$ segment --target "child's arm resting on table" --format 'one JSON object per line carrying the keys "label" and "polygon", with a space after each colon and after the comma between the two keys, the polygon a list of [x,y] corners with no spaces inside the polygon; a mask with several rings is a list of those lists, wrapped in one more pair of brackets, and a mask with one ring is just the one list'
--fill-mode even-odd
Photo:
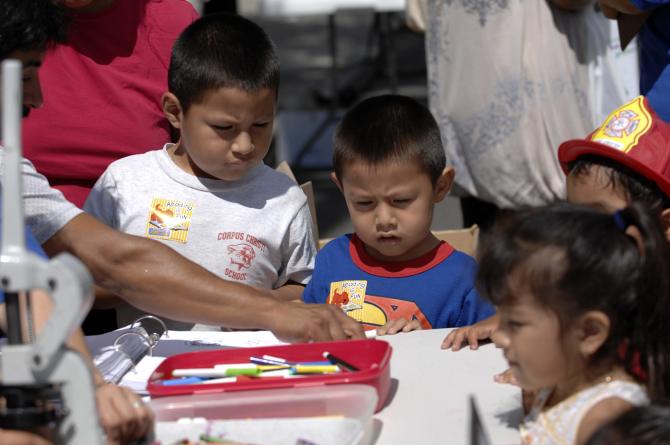
{"label": "child's arm resting on table", "polygon": [[384,325],[376,329],[378,336],[386,335],[392,335],[401,332],[409,332],[415,330],[421,330],[422,328],[418,320],[408,320],[404,318],[400,318],[398,319],[389,321]]}
{"label": "child's arm resting on table", "polygon": [[496,314],[469,326],[466,326],[456,329],[449,333],[442,343],[441,348],[446,349],[450,348],[454,351],[459,351],[466,341],[472,349],[477,349],[479,345],[479,340],[490,339],[498,327],[500,317]]}

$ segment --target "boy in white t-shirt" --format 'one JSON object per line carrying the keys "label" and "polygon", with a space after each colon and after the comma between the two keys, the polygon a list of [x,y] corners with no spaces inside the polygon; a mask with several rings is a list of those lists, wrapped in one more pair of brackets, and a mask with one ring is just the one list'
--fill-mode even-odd
{"label": "boy in white t-shirt", "polygon": [[[144,154],[130,156],[112,163],[95,185],[85,205],[86,210],[116,229],[160,241],[225,279],[274,291],[279,299],[298,299],[312,272],[316,250],[311,234],[311,220],[305,195],[287,176],[264,165],[262,161],[270,146],[278,92],[279,64],[274,45],[267,34],[256,24],[237,15],[215,14],[201,18],[184,30],[174,46],[168,74],[168,91],[162,98],[163,109],[172,126],[181,132],[178,142]],[[126,305],[117,309],[120,326],[129,323],[143,312]],[[191,324],[169,322],[172,329],[189,329]]]}

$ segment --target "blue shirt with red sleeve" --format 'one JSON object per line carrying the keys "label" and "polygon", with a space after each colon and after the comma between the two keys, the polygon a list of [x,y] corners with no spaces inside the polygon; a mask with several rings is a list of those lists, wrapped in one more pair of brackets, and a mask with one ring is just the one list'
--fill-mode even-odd
{"label": "blue shirt with red sleeve", "polygon": [[382,326],[388,321],[401,318],[419,321],[424,329],[454,327],[469,325],[493,315],[495,311],[492,306],[481,298],[473,287],[477,266],[475,260],[443,241],[433,250],[420,258],[403,262],[384,263],[371,257],[367,252],[362,241],[354,234],[340,237],[330,242],[318,253],[312,278],[302,295],[305,303],[328,303],[338,305],[350,316],[368,327]]}

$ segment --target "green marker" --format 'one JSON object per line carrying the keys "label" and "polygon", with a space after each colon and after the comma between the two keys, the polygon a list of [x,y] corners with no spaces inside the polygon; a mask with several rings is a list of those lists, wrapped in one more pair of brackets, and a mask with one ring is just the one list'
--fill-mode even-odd
{"label": "green marker", "polygon": [[248,368],[228,368],[224,370],[226,376],[242,376],[240,375],[256,376],[260,375],[263,371],[257,367],[255,368]]}

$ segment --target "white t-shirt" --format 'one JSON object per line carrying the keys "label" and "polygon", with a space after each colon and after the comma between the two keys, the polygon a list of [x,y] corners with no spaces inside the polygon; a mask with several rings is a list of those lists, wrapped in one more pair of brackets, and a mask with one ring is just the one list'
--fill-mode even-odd
{"label": "white t-shirt", "polygon": [[[94,186],[84,206],[85,210],[112,227],[127,233],[160,241],[224,279],[266,289],[277,288],[290,281],[306,284],[311,277],[316,251],[311,234],[311,219],[306,197],[297,185],[285,175],[262,164],[254,168],[241,180],[232,182],[197,177],[185,172],[174,163],[166,150],[169,144],[162,149],[127,157],[112,163]],[[128,324],[142,312],[117,308],[119,323]],[[172,328],[183,329],[191,325],[171,323]]]}
{"label": "white t-shirt", "polygon": [[[73,204],[66,200],[60,191],[50,187],[47,178],[36,171],[32,163],[26,159],[22,159],[21,166],[23,185],[22,193],[26,224],[40,244],[44,243],[82,211]],[[0,178],[4,177],[4,149],[0,146]]]}

